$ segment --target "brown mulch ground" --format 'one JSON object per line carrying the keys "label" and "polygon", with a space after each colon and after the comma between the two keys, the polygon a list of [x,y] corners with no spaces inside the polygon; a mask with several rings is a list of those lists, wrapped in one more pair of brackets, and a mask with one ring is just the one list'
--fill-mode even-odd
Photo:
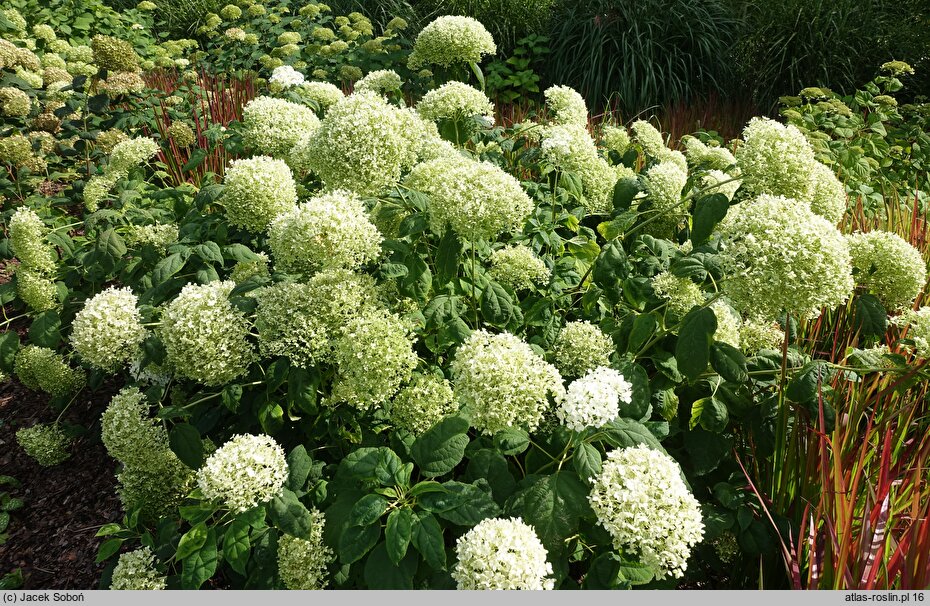
{"label": "brown mulch ground", "polygon": [[15,430],[41,422],[53,422],[58,414],[48,407],[47,396],[30,391],[13,381],[0,386],[0,474],[14,476],[22,486],[0,488],[24,500],[23,508],[13,513],[7,542],[0,546],[0,576],[21,568],[26,589],[96,589],[102,566],[94,563],[100,540],[93,536],[101,525],[122,519],[122,510],[115,491],[115,461],[109,457],[99,439],[99,416],[112,394],[110,389],[93,394],[85,390],[65,413],[62,420],[91,429],[88,435],[77,440],[72,447],[72,458],[52,468],[43,468],[24,453],[15,440]]}

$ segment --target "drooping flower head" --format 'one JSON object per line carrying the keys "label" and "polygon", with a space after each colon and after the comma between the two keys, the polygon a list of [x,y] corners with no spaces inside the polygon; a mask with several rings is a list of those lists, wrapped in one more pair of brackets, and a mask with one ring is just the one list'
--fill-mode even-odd
{"label": "drooping flower head", "polygon": [[63,432],[57,424],[39,424],[28,428],[17,430],[16,435],[16,440],[27,454],[43,467],[50,467],[58,464],[68,459],[72,455],[69,451],[71,440]]}
{"label": "drooping flower head", "polygon": [[30,389],[43,391],[55,397],[69,396],[79,391],[84,386],[86,379],[84,372],[80,369],[71,368],[61,355],[57,354],[54,350],[33,345],[28,345],[19,350],[14,361],[14,371],[17,377],[23,385]]}
{"label": "drooping flower head", "polygon": [[111,152],[106,172],[124,173],[148,161],[161,149],[158,143],[149,137],[139,137],[117,143]]}
{"label": "drooping flower head", "polygon": [[234,160],[225,173],[224,181],[225,187],[222,198],[230,224],[255,232],[264,231],[275,217],[294,208],[297,202],[296,186],[290,170],[284,161],[265,156],[258,156],[253,158]]}
{"label": "drooping flower head", "polygon": [[469,17],[445,15],[439,17],[424,27],[415,40],[413,51],[408,60],[408,67],[413,70],[417,70],[424,66],[435,65],[446,68],[457,64],[480,63],[485,55],[494,55],[497,50],[493,37],[479,21]]}
{"label": "drooping flower head", "polygon": [[816,317],[822,307],[833,307],[847,300],[853,289],[852,268],[848,244],[840,232],[824,218],[814,214],[806,203],[781,197],[763,195],[731,208],[720,226],[724,261],[729,269],[729,276],[723,285],[724,291],[737,308],[751,316],[773,319],[785,312],[804,318]]}
{"label": "drooping flower head", "polygon": [[205,498],[219,501],[235,513],[241,513],[257,505],[270,501],[280,493],[288,474],[288,467],[283,449],[274,439],[266,435],[239,434],[234,436],[210,456],[197,474],[198,484]]}
{"label": "drooping flower head", "polygon": [[83,359],[96,368],[111,372],[115,371],[120,365],[128,363],[135,354],[147,334],[142,324],[141,314],[137,308],[137,298],[128,287],[118,288],[112,286],[84,302],[84,307],[77,314],[72,324],[71,343],[75,350]]}
{"label": "drooping flower head", "polygon": [[110,589],[115,590],[165,590],[167,585],[167,578],[159,573],[155,567],[155,556],[148,547],[143,547],[134,551],[121,554],[113,571]]}
{"label": "drooping flower head", "polygon": [[233,307],[227,297],[236,284],[232,281],[217,281],[207,284],[187,284],[179,295],[164,308],[159,332],[166,349],[168,363],[177,375],[209,385],[222,385],[245,373],[254,356],[252,345],[248,342],[249,323],[241,311]]}
{"label": "drooping flower head", "polygon": [[640,561],[654,570],[659,578],[669,575],[681,578],[686,568],[691,548],[703,538],[704,528],[699,503],[689,491],[681,477],[678,463],[667,455],[641,444],[635,447],[619,449],[609,452],[598,477],[594,479],[589,501],[600,523],[612,536],[615,549],[638,555]]}
{"label": "drooping flower head", "polygon": [[327,567],[335,558],[335,554],[323,541],[323,531],[325,523],[325,517],[323,513],[314,508],[309,510],[311,523],[308,536],[300,538],[285,534],[281,535],[278,540],[277,560],[279,577],[287,588],[293,590],[320,590],[326,587],[328,571]]}
{"label": "drooping flower head", "polygon": [[45,239],[48,229],[42,220],[32,209],[25,206],[19,206],[9,221],[9,240],[14,255],[19,259],[21,264],[33,271],[47,274],[53,272],[57,259],[54,251]]}
{"label": "drooping flower head", "polygon": [[548,553],[532,527],[523,522],[521,518],[490,518],[482,521],[458,539],[456,545],[457,561],[451,572],[459,590],[552,590],[554,585],[552,566],[547,560]]}
{"label": "drooping flower head", "polygon": [[473,425],[484,434],[490,435],[505,429],[515,427],[533,430],[538,426],[546,410],[550,409],[549,396],[559,400],[565,395],[561,377],[555,367],[547,363],[522,340],[509,333],[492,334],[484,330],[474,332],[458,349],[451,364],[455,396],[460,402],[471,407]]}

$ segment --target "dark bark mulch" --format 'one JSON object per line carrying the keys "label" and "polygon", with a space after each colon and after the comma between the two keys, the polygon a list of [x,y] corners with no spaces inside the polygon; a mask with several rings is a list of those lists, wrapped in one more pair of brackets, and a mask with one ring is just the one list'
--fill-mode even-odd
{"label": "dark bark mulch", "polygon": [[87,434],[73,442],[71,459],[53,467],[43,468],[24,453],[15,439],[15,431],[39,422],[53,422],[59,413],[49,408],[47,396],[26,389],[14,380],[0,386],[0,474],[12,476],[22,484],[18,487],[0,487],[24,501],[24,507],[13,513],[7,542],[0,546],[0,576],[21,568],[26,589],[96,589],[103,565],[94,564],[100,540],[94,537],[99,526],[122,519],[122,509],[116,494],[115,461],[109,457],[99,438],[99,417],[112,395],[112,390],[106,389],[92,394],[86,390],[69,407],[61,420],[90,429]]}

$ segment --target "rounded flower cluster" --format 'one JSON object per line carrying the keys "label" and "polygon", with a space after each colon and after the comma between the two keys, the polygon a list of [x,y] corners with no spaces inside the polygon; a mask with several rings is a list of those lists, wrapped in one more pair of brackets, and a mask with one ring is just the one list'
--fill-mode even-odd
{"label": "rounded flower cluster", "polygon": [[283,65],[275,68],[269,80],[270,84],[280,86],[282,89],[300,85],[305,82],[305,78],[303,74],[292,67],[288,65]]}
{"label": "rounded flower cluster", "polygon": [[659,578],[669,575],[682,577],[692,547],[702,539],[704,530],[699,503],[691,494],[681,477],[679,466],[670,456],[641,444],[636,447],[613,450],[608,454],[600,474],[594,481],[589,500],[599,522],[611,535],[616,549],[638,554],[641,562],[654,570]]}
{"label": "rounded flower cluster", "polygon": [[320,108],[324,112],[344,98],[343,91],[331,83],[325,82],[310,81],[303,84],[297,87],[296,91],[301,98],[316,103]]}
{"label": "rounded flower cluster", "polygon": [[166,350],[169,366],[179,375],[209,385],[222,385],[245,373],[255,356],[248,340],[249,324],[244,315],[230,304],[227,296],[236,284],[231,281],[217,282],[206,284],[187,284],[178,296],[165,307],[159,331]]}
{"label": "rounded flower cluster", "polygon": [[557,402],[564,396],[564,388],[558,370],[538,356],[528,344],[510,333],[492,334],[484,330],[474,332],[459,348],[451,364],[455,395],[460,402],[471,407],[473,426],[485,434],[490,435],[511,427],[520,427],[532,431],[538,426],[544,414],[550,407],[548,399],[551,395]]}
{"label": "rounded flower cluster", "polygon": [[363,90],[341,100],[328,109],[319,129],[302,152],[304,156],[301,162],[316,172],[329,189],[346,189],[364,195],[375,195],[397,183],[403,171],[415,163],[419,139],[417,130],[413,128],[411,117],[407,112],[389,104],[380,94]]}
{"label": "rounded flower cluster", "polygon": [[547,561],[548,553],[532,527],[523,522],[521,518],[490,518],[482,521],[458,539],[456,545],[457,561],[451,572],[459,590],[552,590],[554,585],[552,565]]}
{"label": "rounded flower cluster", "polygon": [[98,83],[98,89],[111,97],[117,97],[128,94],[141,92],[145,87],[145,83],[140,74],[133,72],[113,72],[108,75],[106,79]]}
{"label": "rounded flower cluster", "polygon": [[653,291],[657,297],[667,301],[666,308],[670,316],[681,318],[696,305],[700,305],[704,300],[704,296],[699,286],[689,278],[675,276],[672,272],[665,271],[655,276],[652,280]]}
{"label": "rounded flower cluster", "polygon": [[514,245],[495,250],[491,253],[490,260],[491,266],[488,272],[491,277],[498,282],[516,291],[528,289],[535,284],[544,285],[548,283],[551,273],[545,262],[538,258],[530,247],[523,245]]}
{"label": "rounded flower cluster", "polygon": [[622,155],[629,147],[631,143],[630,136],[624,127],[608,125],[603,127],[601,134],[601,142],[605,149],[615,152]]}
{"label": "rounded flower cluster", "polygon": [[275,217],[269,227],[269,243],[276,265],[286,270],[309,273],[326,268],[356,268],[377,258],[380,253],[381,237],[377,229],[370,221],[360,198],[350,192],[337,190],[313,198]]}
{"label": "rounded flower cluster", "polygon": [[275,217],[295,208],[297,201],[297,190],[291,171],[284,161],[265,156],[258,156],[252,158],[236,160],[230,163],[224,177],[225,188],[221,200],[225,208],[230,224],[243,228],[251,232],[263,232]]}
{"label": "rounded flower cluster", "polygon": [[234,436],[210,456],[197,474],[198,484],[205,498],[220,501],[235,513],[241,513],[257,505],[268,502],[280,494],[288,473],[288,467],[283,449],[274,439],[266,435],[239,434]]}
{"label": "rounded flower cluster", "polygon": [[447,380],[431,374],[415,374],[409,384],[400,390],[394,399],[391,410],[391,419],[395,426],[407,430],[416,435],[422,434],[446,416],[452,414],[458,410],[451,385]]}
{"label": "rounded flower cluster", "polygon": [[338,369],[332,390],[332,397],[335,402],[346,402],[358,408],[367,408],[379,406],[395,395],[402,384],[408,380],[419,359],[413,349],[413,341],[408,327],[397,315],[378,309],[368,309],[347,322],[334,346],[334,356]]}
{"label": "rounded flower cluster", "polygon": [[763,321],[750,318],[744,321],[739,329],[740,349],[747,354],[754,354],[764,349],[773,349],[780,348],[784,340],[785,335],[778,324],[772,321]]}
{"label": "rounded flower cluster", "polygon": [[95,175],[87,182],[83,191],[83,196],[85,207],[91,212],[95,212],[103,201],[107,199],[112,188],[126,174],[116,171],[111,171],[105,174]]}
{"label": "rounded flower cluster", "polygon": [[856,233],[847,236],[856,283],[865,287],[879,298],[884,305],[892,309],[901,309],[910,306],[927,283],[927,266],[921,252],[895,233],[883,231],[873,231],[868,233]]}
{"label": "rounded flower cluster", "polygon": [[586,127],[588,122],[588,109],[582,96],[572,88],[567,86],[552,86],[544,92],[547,107],[550,112],[550,117],[555,124],[569,125],[569,124]]}
{"label": "rounded flower cluster", "polygon": [[618,173],[598,152],[596,144],[584,126],[573,124],[545,127],[542,147],[545,158],[554,166],[564,171],[573,173],[581,179],[583,192],[586,200],[586,207],[591,213],[604,214],[612,211],[612,198],[613,190],[618,178]]}
{"label": "rounded flower cluster", "polygon": [[178,225],[171,223],[166,224],[157,223],[150,225],[130,225],[125,236],[126,243],[132,246],[150,245],[159,250],[163,250],[178,240],[179,234],[179,229]]}
{"label": "rounded flower cluster", "polygon": [[153,462],[166,452],[170,452],[167,432],[158,420],[149,416],[150,408],[143,393],[134,387],[125,387],[111,399],[110,403],[101,416],[101,439],[109,454],[127,466],[146,469],[150,468]]}
{"label": "rounded flower cluster", "polygon": [[726,196],[727,199],[732,201],[737,191],[743,183],[740,179],[735,179],[730,175],[720,170],[713,169],[706,172],[701,178],[701,183],[706,193],[713,194],[720,193]]}
{"label": "rounded flower cluster", "polygon": [[258,303],[255,322],[259,335],[260,353],[266,357],[287,356],[294,366],[307,368],[333,360],[333,344],[342,328],[365,307],[374,303],[375,282],[370,276],[343,269],[322,271],[310,278],[306,284],[283,282],[259,290],[253,295]]}
{"label": "rounded flower cluster", "polygon": [[43,467],[50,467],[56,465],[68,459],[72,455],[69,451],[70,440],[56,424],[40,424],[29,428],[22,429],[16,432],[17,441],[26,453]]}
{"label": "rounded flower cluster", "polygon": [[398,91],[402,88],[403,81],[399,75],[393,70],[385,69],[387,70],[377,70],[369,73],[360,80],[355,83],[354,88],[355,92],[362,91],[368,91],[378,93],[385,93],[394,91]]}
{"label": "rounded flower cluster", "polygon": [[902,327],[907,327],[907,338],[913,341],[917,356],[923,358],[930,358],[930,307],[924,306],[915,311],[909,309],[894,318],[894,323]]}
{"label": "rounded flower cluster", "polygon": [[455,81],[451,81],[426,93],[418,103],[416,109],[423,118],[436,122],[445,121],[451,121],[456,122],[478,117],[491,124],[494,122],[494,107],[489,98],[481,91],[465,83]]}
{"label": "rounded flower cluster", "polygon": [[813,148],[801,132],[792,125],[786,126],[767,118],[752,118],[743,131],[743,142],[736,150],[736,158],[741,169],[745,187],[752,193],[778,195],[808,201],[811,194],[811,171],[816,163]]}
{"label": "rounded flower cluster", "polygon": [[712,339],[740,348],[740,331],[742,324],[742,319],[738,312],[723,298],[714,301],[709,305],[710,309],[714,312],[717,323],[717,328]]}
{"label": "rounded flower cluster", "polygon": [[110,155],[109,162],[107,168],[107,172],[125,172],[148,161],[151,158],[161,149],[158,143],[152,139],[147,137],[139,137],[121,142],[115,145]]}
{"label": "rounded flower cluster", "polygon": [[32,345],[28,345],[19,350],[14,361],[14,372],[22,384],[30,389],[43,391],[55,397],[70,396],[84,387],[86,377],[80,369],[73,369],[65,362],[64,358],[51,349]]}
{"label": "rounded flower cluster", "polygon": [[139,58],[129,42],[104,35],[95,35],[91,41],[95,62],[99,67],[111,72],[136,72],[139,68]]}
{"label": "rounded flower cluster", "polygon": [[48,229],[42,220],[32,209],[25,206],[19,206],[9,221],[9,238],[12,251],[21,264],[32,271],[43,273],[50,273],[54,271],[56,260],[55,252],[45,239]]}
{"label": "rounded flower cluster", "polygon": [[660,131],[648,122],[641,120],[637,120],[632,123],[630,127],[633,134],[633,140],[639,144],[646,156],[653,158],[657,158],[667,150],[664,139]]}
{"label": "rounded flower cluster", "polygon": [[306,106],[273,97],[261,96],[250,101],[243,109],[243,142],[249,148],[259,153],[285,159],[302,140],[312,135],[320,126],[320,120],[312,110]]}
{"label": "rounded flower cluster", "polygon": [[[664,211],[683,213],[680,203],[683,190],[687,182],[688,176],[687,172],[674,162],[662,161],[651,166],[646,172],[644,179],[646,188],[654,209]],[[677,211],[673,210],[678,207]]]}
{"label": "rounded flower cluster", "polygon": [[632,385],[616,370],[605,367],[598,367],[570,384],[565,397],[556,410],[556,415],[562,424],[575,431],[582,431],[589,427],[596,428],[602,427],[619,416],[621,402],[628,404],[632,402]]}
{"label": "rounded flower cluster", "polygon": [[468,17],[447,15],[439,17],[424,27],[415,40],[413,51],[408,60],[408,67],[414,71],[425,65],[436,65],[446,68],[456,64],[480,63],[484,55],[494,55],[497,50],[493,37],[478,20]]}
{"label": "rounded flower cluster", "polygon": [[237,5],[229,4],[220,9],[219,15],[225,20],[229,21],[233,21],[239,19],[242,15],[242,11]]}
{"label": "rounded flower cluster", "polygon": [[552,347],[552,362],[564,376],[579,377],[589,371],[602,366],[609,366],[609,358],[615,347],[610,337],[602,332],[598,327],[587,321],[573,321],[567,323],[561,330]]}
{"label": "rounded flower cluster", "polygon": [[851,258],[846,240],[827,220],[814,214],[806,203],[775,196],[763,195],[731,208],[720,227],[724,260],[730,271],[730,276],[724,285],[724,290],[735,305],[750,316],[772,319],[784,311],[804,318],[817,317],[822,307],[834,307],[847,300],[853,289]]}
{"label": "rounded flower cluster", "polygon": [[155,558],[149,547],[143,547],[137,550],[120,555],[117,564],[113,570],[110,590],[166,590],[167,582],[166,576],[160,574],[155,567]]}
{"label": "rounded flower cluster", "polygon": [[31,99],[26,93],[16,88],[10,87],[0,88],[0,115],[11,117],[22,117],[28,115],[31,109]]}
{"label": "rounded flower cluster", "polygon": [[188,148],[196,143],[196,135],[190,125],[182,121],[173,121],[167,130],[168,137],[180,148]]}
{"label": "rounded flower cluster", "polygon": [[116,129],[109,129],[98,134],[96,140],[97,149],[106,154],[110,154],[115,146],[120,143],[129,139],[129,137],[123,131]]}
{"label": "rounded flower cluster", "polygon": [[325,588],[327,580],[327,566],[335,560],[335,553],[323,542],[323,532],[325,524],[325,515],[314,508],[310,510],[311,526],[307,537],[299,538],[284,534],[278,540],[277,562],[279,578],[289,590],[320,590]]}
{"label": "rounded flower cluster", "polygon": [[414,167],[405,181],[406,187],[428,194],[430,198],[429,209],[431,230],[438,234],[444,233],[446,225],[450,225],[458,235],[471,241],[494,238],[501,233],[520,229],[533,208],[533,203],[522,188],[518,180],[495,165],[488,162],[479,162],[459,156],[453,156],[424,162]]}
{"label": "rounded flower cluster", "polygon": [[92,366],[99,369],[112,372],[119,366],[130,361],[146,336],[146,331],[142,325],[141,315],[137,308],[137,299],[130,288],[117,288],[112,286],[84,302],[84,307],[76,315],[72,324],[71,343],[77,353]]}
{"label": "rounded flower cluster", "polygon": [[811,167],[811,190],[808,198],[812,212],[827,219],[830,223],[835,224],[841,220],[846,211],[847,205],[847,197],[844,185],[830,168],[818,162],[814,162]]}
{"label": "rounded flower cluster", "polygon": [[59,306],[58,296],[58,290],[54,282],[41,273],[30,270],[27,266],[21,265],[16,268],[16,289],[18,297],[32,310],[38,312],[54,309]]}

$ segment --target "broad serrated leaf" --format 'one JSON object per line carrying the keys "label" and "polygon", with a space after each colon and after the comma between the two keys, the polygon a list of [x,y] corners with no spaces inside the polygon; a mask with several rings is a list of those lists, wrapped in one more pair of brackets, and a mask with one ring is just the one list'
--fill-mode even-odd
{"label": "broad serrated leaf", "polygon": [[250,553],[251,546],[249,534],[250,528],[248,521],[241,519],[236,519],[229,527],[224,536],[223,545],[223,552],[225,561],[229,564],[231,568],[240,574],[245,575]]}
{"label": "broad serrated leaf", "polygon": [[61,340],[61,321],[57,312],[53,310],[49,310],[41,313],[33,320],[28,332],[29,340],[33,343],[41,347],[55,349]]}
{"label": "broad serrated leaf", "polygon": [[581,443],[575,450],[573,456],[573,465],[575,470],[580,478],[586,481],[599,475],[601,470],[602,462],[601,455],[597,448],[590,444],[586,443]]}
{"label": "broad serrated leaf", "polygon": [[275,527],[290,535],[303,539],[307,539],[313,526],[313,520],[312,516],[305,506],[300,502],[296,494],[285,487],[281,493],[266,506],[269,518]]}
{"label": "broad serrated leaf", "polygon": [[385,539],[387,551],[387,555],[394,564],[398,564],[405,556],[411,539],[412,533],[414,514],[412,510],[408,507],[402,507],[391,512],[387,519],[385,531]]}
{"label": "broad serrated leaf", "polygon": [[555,554],[561,553],[565,547],[565,540],[577,531],[581,517],[589,512],[588,499],[589,489],[574,472],[564,470],[542,477],[529,487],[516,495],[508,509],[514,513],[518,513],[526,523],[532,526],[549,552]]}
{"label": "broad serrated leaf", "polygon": [[456,276],[462,250],[462,244],[458,237],[451,228],[448,228],[439,242],[435,258],[436,276],[437,281],[440,286],[446,284]]}
{"label": "broad serrated leaf", "polygon": [[675,349],[675,354],[678,370],[692,381],[702,374],[707,368],[710,358],[710,349],[717,326],[717,321],[713,311],[707,307],[703,307],[690,310],[683,319]]}
{"label": "broad serrated leaf", "polygon": [[216,531],[212,528],[207,531],[206,539],[202,547],[184,560],[182,568],[182,589],[199,589],[201,585],[215,573],[218,563],[216,539]]}
{"label": "broad serrated leaf", "polygon": [[381,528],[379,524],[374,524],[367,526],[346,526],[343,531],[339,539],[338,551],[340,560],[343,564],[351,564],[359,560],[367,554],[377,543],[381,535]]}
{"label": "broad serrated leaf", "polygon": [[870,336],[879,337],[883,335],[887,329],[888,323],[888,315],[886,310],[877,297],[867,292],[856,297],[854,301],[854,307],[853,324],[854,328],[858,329],[863,336]]}
{"label": "broad serrated leaf", "polygon": [[417,570],[417,558],[413,556],[402,558],[396,562],[392,560],[386,543],[380,543],[372,550],[365,563],[363,575],[368,589],[381,590],[413,590],[413,578]]}
{"label": "broad serrated leaf", "polygon": [[709,238],[717,224],[726,216],[730,203],[725,194],[717,193],[712,195],[699,198],[696,202],[692,218],[691,241],[695,246],[703,243]]}
{"label": "broad serrated leaf", "polygon": [[306,483],[313,466],[313,462],[304,445],[298,445],[287,455],[288,471],[288,478],[286,482],[285,487],[292,491],[297,492],[303,489]]}
{"label": "broad serrated leaf", "polygon": [[467,434],[469,423],[461,417],[451,416],[442,420],[420,436],[416,440],[411,448],[411,456],[426,477],[435,477],[451,472],[464,457],[465,449],[469,442]]}
{"label": "broad serrated leaf", "polygon": [[486,322],[499,326],[505,326],[513,316],[513,302],[510,296],[504,288],[498,283],[490,280],[481,295],[481,308],[482,316]]}
{"label": "broad serrated leaf", "polygon": [[208,530],[204,522],[195,525],[183,535],[182,535],[175,555],[175,559],[182,560],[199,550],[206,542],[208,534]]}
{"label": "broad serrated leaf", "polygon": [[525,451],[530,446],[530,439],[527,432],[519,429],[512,428],[500,431],[494,435],[494,443],[503,455],[511,456],[519,454]]}
{"label": "broad serrated leaf", "polygon": [[171,449],[183,463],[193,470],[199,470],[204,461],[203,443],[199,432],[194,426],[186,423],[182,423],[174,426],[169,433],[169,444]]}
{"label": "broad serrated leaf", "polygon": [[411,542],[430,567],[437,571],[445,570],[446,564],[446,558],[445,545],[442,534],[442,530],[436,518],[430,512],[420,511],[413,521],[411,536]]}
{"label": "broad serrated leaf", "polygon": [[711,432],[718,433],[725,429],[729,420],[729,414],[726,406],[714,396],[696,400],[692,405],[692,412],[689,427],[693,429],[699,425],[704,429]]}
{"label": "broad serrated leaf", "polygon": [[711,366],[717,373],[727,381],[737,383],[741,383],[748,380],[749,376],[745,357],[741,351],[728,343],[717,341],[711,346]]}

